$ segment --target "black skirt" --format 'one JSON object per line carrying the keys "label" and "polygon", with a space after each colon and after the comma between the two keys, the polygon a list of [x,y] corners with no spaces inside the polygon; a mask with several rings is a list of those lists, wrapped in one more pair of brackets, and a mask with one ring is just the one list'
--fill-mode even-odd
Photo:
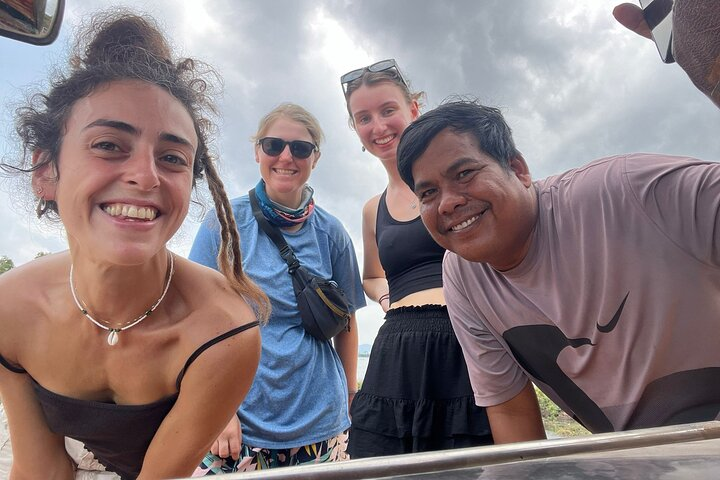
{"label": "black skirt", "polygon": [[492,444],[492,437],[484,408],[476,406],[461,348],[454,334],[446,307],[435,305],[418,307],[401,307],[387,312],[385,322],[379,331],[374,343],[362,387],[355,397],[350,410],[352,420],[348,448],[351,458],[359,458]]}

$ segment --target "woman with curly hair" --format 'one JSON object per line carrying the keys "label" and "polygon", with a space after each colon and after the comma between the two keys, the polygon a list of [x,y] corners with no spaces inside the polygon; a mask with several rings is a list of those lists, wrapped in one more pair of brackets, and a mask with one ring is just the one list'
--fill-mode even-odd
{"label": "woman with curly hair", "polygon": [[[170,48],[152,19],[124,12],[98,15],[79,43],[69,72],[53,80],[50,90],[17,113],[17,126],[26,154],[19,164],[2,165],[7,172],[27,175],[37,204],[37,215],[59,219],[67,235],[69,250],[36,260],[0,276],[0,392],[8,420],[14,456],[10,479],[74,479],[77,465],[66,453],[64,436],[80,441],[107,469],[126,479],[188,476],[223,429],[250,388],[259,359],[260,342],[257,317],[265,318],[269,309],[267,298],[242,271],[239,240],[229,203],[208,150],[208,114],[214,111],[197,61],[172,59]],[[219,217],[222,231],[218,259],[222,274],[175,255],[166,246],[187,215],[194,187],[206,176]],[[234,382],[222,381],[231,374]]]}

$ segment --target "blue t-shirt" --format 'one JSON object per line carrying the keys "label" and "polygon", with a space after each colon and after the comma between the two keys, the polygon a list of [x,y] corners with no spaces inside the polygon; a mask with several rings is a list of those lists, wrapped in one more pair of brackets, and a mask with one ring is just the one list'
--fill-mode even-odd
{"label": "blue t-shirt", "polygon": [[[347,381],[338,355],[329,342],[320,342],[309,335],[302,326],[290,275],[275,245],[258,227],[247,195],[231,201],[241,240],[244,272],[269,296],[272,306],[272,314],[267,324],[261,327],[262,345],[261,359],[252,387],[238,411],[243,428],[243,443],[250,446],[276,449],[297,447],[329,439],[349,428]],[[340,221],[316,205],[313,213],[298,232],[283,232],[286,240],[303,266],[313,274],[336,281],[347,295],[351,312],[366,305],[353,244]],[[198,231],[189,259],[213,268],[217,268],[216,258],[220,242],[218,222],[214,211],[209,213]]]}

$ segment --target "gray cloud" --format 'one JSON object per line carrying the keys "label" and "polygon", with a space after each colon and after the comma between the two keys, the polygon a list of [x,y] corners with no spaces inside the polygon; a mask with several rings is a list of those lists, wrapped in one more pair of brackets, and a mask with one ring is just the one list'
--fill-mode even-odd
{"label": "gray cloud", "polygon": [[[150,4],[139,0],[132,2],[160,18],[181,53],[210,62],[224,78],[220,132],[214,146],[220,155],[222,172],[231,196],[242,195],[257,182],[258,172],[250,139],[261,116],[283,100],[302,104],[317,116],[327,135],[321,159],[311,179],[318,202],[341,219],[350,232],[361,257],[360,215],[363,202],[384,188],[386,174],[376,159],[360,150],[360,143],[349,127],[339,80],[341,73],[384,58],[396,58],[416,89],[427,92],[427,110],[453,94],[467,94],[503,109],[535,177],[556,173],[602,156],[633,151],[656,151],[718,160],[720,149],[720,111],[696,90],[677,65],[662,65],[653,44],[619,27],[610,14],[616,0],[581,2],[566,0],[461,0],[444,2],[403,0],[290,0],[257,2],[252,0],[160,1]],[[15,87],[43,80],[49,65],[61,57],[72,24],[92,10],[111,4],[110,0],[94,0],[70,5],[62,40],[52,47],[35,48],[0,40],[0,52],[4,65],[0,80],[0,99],[5,103],[16,96]],[[2,216],[0,221],[10,226],[0,240],[0,253],[26,261],[40,249],[58,249],[61,242],[35,233],[17,216]],[[377,306],[361,311],[361,342],[371,340],[383,316]],[[186,254],[198,224],[190,219],[172,247]],[[3,125],[10,121],[9,114],[3,115]]]}

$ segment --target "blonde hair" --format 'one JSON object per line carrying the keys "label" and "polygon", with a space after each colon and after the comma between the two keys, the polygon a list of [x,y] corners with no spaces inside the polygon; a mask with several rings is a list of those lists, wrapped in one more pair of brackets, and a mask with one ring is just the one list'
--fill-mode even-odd
{"label": "blonde hair", "polygon": [[324,134],[317,119],[311,113],[301,106],[289,102],[280,104],[267,114],[259,121],[257,133],[250,139],[255,143],[258,139],[263,138],[273,123],[280,118],[285,118],[300,123],[306,128],[312,139],[314,144],[319,148],[320,144],[324,139]]}

